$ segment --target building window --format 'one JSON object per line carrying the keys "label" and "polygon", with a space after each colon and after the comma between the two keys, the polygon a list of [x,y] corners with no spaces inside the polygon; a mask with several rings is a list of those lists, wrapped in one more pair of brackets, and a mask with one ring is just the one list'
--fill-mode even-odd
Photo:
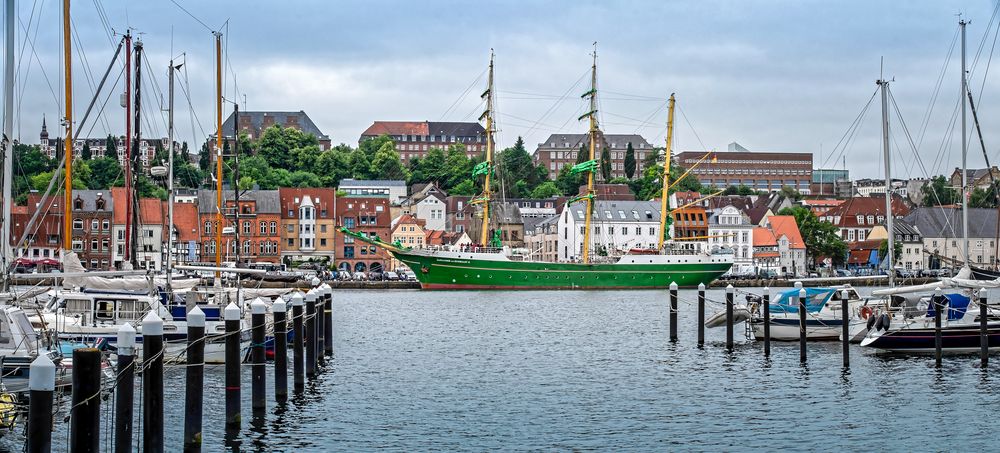
{"label": "building window", "polygon": [[248,235],[251,233],[252,227],[251,222],[244,222],[243,225],[243,233]]}
{"label": "building window", "polygon": [[273,235],[277,234],[277,222],[275,221],[271,221],[270,224],[270,234]]}
{"label": "building window", "polygon": [[267,233],[267,226],[266,222],[261,221],[260,223],[259,221],[259,229],[260,235],[266,235]]}
{"label": "building window", "polygon": [[83,221],[83,220],[79,218],[75,218],[74,220],[73,218],[73,229],[78,229],[82,230],[84,226]]}
{"label": "building window", "polygon": [[96,219],[92,219],[91,226],[91,230],[94,231],[98,231],[99,227],[99,221]]}
{"label": "building window", "polygon": [[106,219],[102,221],[102,230],[106,231],[110,229],[110,225],[109,220]]}
{"label": "building window", "polygon": [[321,238],[320,241],[320,246],[325,247],[327,244],[327,239],[323,238]]}
{"label": "building window", "polygon": [[294,245],[294,239],[292,238],[288,238],[287,240],[287,244],[289,247],[293,247]]}
{"label": "building window", "polygon": [[[211,234],[212,230],[211,223],[210,221],[206,221],[204,224],[204,233],[207,234]],[[120,239],[122,239],[122,235],[120,231],[119,238]]]}
{"label": "building window", "polygon": [[354,246],[345,246],[343,250],[343,257],[346,258],[354,258],[355,254],[355,250]]}

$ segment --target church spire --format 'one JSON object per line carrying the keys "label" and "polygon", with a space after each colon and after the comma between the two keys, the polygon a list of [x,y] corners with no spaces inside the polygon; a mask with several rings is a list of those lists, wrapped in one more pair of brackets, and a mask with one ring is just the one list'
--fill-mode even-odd
{"label": "church spire", "polygon": [[43,144],[47,143],[49,135],[48,135],[45,117],[43,113],[43,121],[41,129],[40,138],[41,143]]}

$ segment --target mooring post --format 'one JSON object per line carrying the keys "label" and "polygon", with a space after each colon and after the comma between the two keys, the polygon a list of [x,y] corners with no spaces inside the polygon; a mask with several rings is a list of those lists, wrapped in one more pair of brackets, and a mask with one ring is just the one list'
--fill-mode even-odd
{"label": "mooring post", "polygon": [[116,382],[114,441],[116,453],[128,453],[133,451],[134,391],[136,330],[128,323],[124,323],[117,332],[117,378]]}
{"label": "mooring post", "polygon": [[943,298],[941,288],[937,287],[934,292],[933,297],[933,302],[935,310],[934,322],[935,324],[935,335],[934,339],[935,343],[935,367],[941,367],[942,363],[942,317],[941,312],[944,305],[942,301]]}
{"label": "mooring post", "polygon": [[240,327],[242,314],[240,309],[235,303],[231,302],[224,308],[224,319],[226,336],[225,341],[225,425],[226,431],[238,431],[241,424],[241,391],[240,372],[241,350],[240,346],[242,334]]}
{"label": "mooring post", "polygon": [[304,298],[302,292],[295,292],[291,298],[293,323],[293,379],[294,391],[301,392],[304,390],[304,360],[303,353],[304,345],[303,304]]}
{"label": "mooring post", "polygon": [[325,319],[324,324],[324,354],[328,356],[333,356],[333,320],[332,297],[332,288],[329,284],[325,283],[323,284],[324,292],[324,297],[325,301],[323,310]]}
{"label": "mooring post", "polygon": [[989,338],[987,333],[988,317],[988,290],[984,288],[979,291],[980,325],[981,367],[985,368],[988,366],[989,344]]}
{"label": "mooring post", "polygon": [[164,452],[164,413],[163,400],[164,396],[163,383],[163,321],[154,310],[142,319],[143,361],[143,434],[143,452]]}
{"label": "mooring post", "polygon": [[706,288],[704,283],[699,283],[698,290],[698,312],[697,321],[698,329],[697,333],[698,339],[698,346],[703,348],[704,342],[705,318],[705,292]]}
{"label": "mooring post", "polygon": [[849,291],[845,289],[841,293],[841,301],[842,333],[843,366],[846,368],[850,367],[849,349],[850,337],[849,295]]}
{"label": "mooring post", "polygon": [[312,281],[313,287],[312,291],[316,294],[315,332],[317,353],[316,359],[317,367],[325,364],[325,356],[323,352],[323,348],[325,343],[324,337],[325,329],[324,325],[325,317],[325,293],[321,285],[321,281],[318,277],[314,277]]}
{"label": "mooring post", "polygon": [[251,398],[252,411],[257,415],[262,415],[266,410],[266,390],[265,363],[266,359],[265,342],[265,318],[267,305],[263,299],[257,298],[251,304],[251,322],[252,326],[251,337],[251,361],[252,365]]}
{"label": "mooring post", "polygon": [[804,364],[807,360],[807,316],[806,309],[807,291],[803,288],[799,290],[799,304],[798,308],[799,320],[799,335],[800,357],[800,362]]}
{"label": "mooring post", "polygon": [[677,314],[678,306],[678,286],[676,282],[672,282],[669,287],[669,334],[671,342],[676,342],[678,339],[678,328],[677,324],[678,320]]}
{"label": "mooring post", "polygon": [[771,347],[770,329],[771,325],[770,312],[770,291],[769,287],[765,287],[763,291],[763,298],[762,302],[763,308],[763,324],[764,346],[764,353],[765,357],[770,357]]}
{"label": "mooring post", "polygon": [[734,288],[730,283],[726,288],[726,349],[731,352],[734,348]]}
{"label": "mooring post", "polygon": [[101,351],[95,348],[80,348],[73,351],[72,392],[70,439],[70,452],[100,452],[100,433]]}
{"label": "mooring post", "polygon": [[29,390],[30,394],[26,435],[26,452],[31,453],[47,453],[51,451],[52,422],[53,414],[53,398],[55,387],[55,365],[46,354],[39,354],[29,367]]}
{"label": "mooring post", "polygon": [[287,309],[285,301],[279,297],[272,303],[272,309],[274,325],[274,341],[275,397],[277,402],[280,403],[287,401],[287,323],[286,319],[287,313]]}
{"label": "mooring post", "polygon": [[187,359],[186,374],[185,409],[185,416],[183,446],[185,452],[201,452],[202,439],[204,372],[205,329],[206,317],[204,312],[196,306],[186,314],[187,324],[187,348],[186,355]]}
{"label": "mooring post", "polygon": [[316,376],[317,362],[316,335],[316,303],[317,295],[315,290],[309,290],[305,296],[306,311],[305,328],[306,375],[309,379]]}

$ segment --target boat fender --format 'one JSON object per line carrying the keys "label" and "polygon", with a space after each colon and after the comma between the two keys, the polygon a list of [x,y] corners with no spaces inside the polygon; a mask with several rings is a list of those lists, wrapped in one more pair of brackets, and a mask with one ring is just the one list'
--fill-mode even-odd
{"label": "boat fender", "polygon": [[867,320],[872,315],[873,311],[872,307],[866,305],[859,308],[859,315],[862,319],[866,319]]}
{"label": "boat fender", "polygon": [[890,322],[889,318],[887,314],[883,314],[878,317],[878,321],[876,323],[876,330],[887,331],[890,326]]}
{"label": "boat fender", "polygon": [[868,319],[867,317],[866,325],[868,330],[871,331],[873,327],[876,323],[878,317],[869,317]]}

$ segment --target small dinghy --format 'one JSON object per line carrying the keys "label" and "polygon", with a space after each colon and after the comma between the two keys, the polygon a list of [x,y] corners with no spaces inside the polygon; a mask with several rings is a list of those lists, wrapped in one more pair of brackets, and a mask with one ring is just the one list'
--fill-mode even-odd
{"label": "small dinghy", "polygon": [[[723,310],[710,317],[704,325],[709,328],[722,327],[726,325],[726,311]],[[750,319],[750,312],[746,306],[735,306],[733,310],[733,322],[734,324],[746,321]]]}

